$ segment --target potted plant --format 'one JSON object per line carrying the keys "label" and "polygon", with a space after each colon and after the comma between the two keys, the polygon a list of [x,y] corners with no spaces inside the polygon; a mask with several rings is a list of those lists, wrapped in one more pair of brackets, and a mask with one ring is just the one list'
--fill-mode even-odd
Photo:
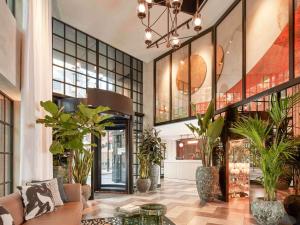
{"label": "potted plant", "polygon": [[110,115],[104,115],[103,113],[107,112],[110,108],[101,106],[94,108],[90,108],[83,104],[79,104],[76,112],[70,113],[65,113],[63,107],[59,108],[56,104],[51,101],[40,102],[41,105],[48,114],[43,118],[37,120],[37,123],[43,124],[47,127],[52,127],[53,141],[49,149],[52,154],[62,154],[66,151],[71,152],[73,157],[72,170],[72,176],[75,183],[80,183],[82,186],[83,196],[86,201],[90,198],[91,192],[91,187],[87,185],[87,181],[93,162],[93,152],[92,148],[96,146],[91,137],[91,141],[83,141],[85,137],[93,135],[99,138],[105,134],[104,130],[106,126],[111,126],[112,122],[106,122]]}
{"label": "potted plant", "polygon": [[148,128],[143,131],[143,132],[139,149],[140,154],[143,154],[148,155],[150,170],[150,177],[151,183],[150,190],[154,191],[157,187],[159,177],[159,173],[161,161],[164,157],[164,152],[166,148],[165,142],[164,144],[159,136],[159,132],[153,128]]}
{"label": "potted plant", "polygon": [[151,181],[149,177],[149,166],[150,168],[149,159],[149,155],[144,153],[138,153],[138,155],[137,156],[140,163],[139,173],[139,177],[137,180],[137,190],[142,193],[148,192],[150,188],[151,184]]}
{"label": "potted plant", "polygon": [[282,99],[278,99],[277,96],[273,96],[271,100],[271,107],[268,112],[269,118],[268,120],[263,120],[257,117],[244,117],[235,123],[231,129],[231,131],[250,140],[252,146],[251,151],[254,151],[258,158],[258,165],[263,173],[262,182],[265,192],[265,197],[254,200],[251,204],[251,210],[254,217],[259,224],[274,225],[278,224],[284,215],[284,208],[281,202],[276,199],[276,187],[279,178],[282,173],[286,160],[294,157],[295,147],[300,144],[299,141],[287,136],[286,128],[285,124],[293,106],[299,102],[300,98],[300,94],[298,94]]}
{"label": "potted plant", "polygon": [[213,120],[214,114],[214,101],[212,100],[209,105],[205,114],[204,115],[196,114],[198,125],[198,127],[190,123],[185,125],[194,133],[195,138],[199,140],[199,145],[200,145],[202,165],[197,168],[196,175],[196,182],[198,193],[200,198],[201,204],[203,204],[213,199],[213,195],[218,185],[219,175],[218,168],[213,166],[212,161],[212,156],[213,150],[219,142],[220,136],[224,125],[224,121],[223,117],[219,117],[215,120]]}

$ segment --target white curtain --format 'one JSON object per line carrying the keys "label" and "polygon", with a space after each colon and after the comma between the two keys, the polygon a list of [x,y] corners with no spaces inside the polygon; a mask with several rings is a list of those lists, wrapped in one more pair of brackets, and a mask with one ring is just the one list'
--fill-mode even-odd
{"label": "white curtain", "polygon": [[22,62],[21,108],[21,125],[20,129],[21,141],[21,165],[20,170],[22,183],[35,179],[48,179],[52,177],[52,156],[49,152],[49,147],[51,143],[51,130],[44,128],[41,124],[36,124],[36,120],[46,115],[40,105],[40,101],[52,100],[52,68],[51,64],[52,60],[52,38],[52,25],[51,0],[24,0],[24,31]]}

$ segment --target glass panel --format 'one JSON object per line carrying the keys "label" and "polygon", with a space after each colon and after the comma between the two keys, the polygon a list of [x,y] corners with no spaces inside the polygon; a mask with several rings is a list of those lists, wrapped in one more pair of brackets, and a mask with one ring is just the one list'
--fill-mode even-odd
{"label": "glass panel", "polygon": [[85,75],[77,74],[77,86],[84,87],[86,87],[86,76]]}
{"label": "glass panel", "polygon": [[[192,43],[191,50],[191,56],[190,60],[191,66],[191,102],[195,107],[197,113],[205,113],[208,105],[212,97],[212,72],[213,64],[212,66],[213,51],[213,47],[211,33],[201,37]],[[196,115],[194,111],[192,111],[192,115]]]}
{"label": "glass panel", "polygon": [[65,67],[68,69],[75,71],[76,69],[76,59],[74,57],[68,56],[66,54],[65,58],[66,56],[66,63]]}
{"label": "glass panel", "polygon": [[99,79],[106,81],[107,79],[107,71],[105,69],[99,68]]}
{"label": "glass panel", "polygon": [[96,39],[91,37],[88,37],[88,48],[92,50],[96,51]]}
{"label": "glass panel", "polygon": [[77,88],[77,98],[86,98],[86,90],[81,88]]}
{"label": "glass panel", "polygon": [[108,47],[108,57],[113,58],[111,59],[115,59],[115,49],[113,47],[109,46]]}
{"label": "glass panel", "polygon": [[5,156],[5,182],[10,182],[12,181],[11,176],[12,174],[11,171],[12,173],[12,169],[11,165],[12,167],[11,160],[11,155],[7,154]]}
{"label": "glass panel", "polygon": [[4,125],[0,123],[0,152],[4,152],[5,150],[4,142],[5,138],[4,133]]}
{"label": "glass panel", "polygon": [[75,34],[76,32],[74,31],[76,30],[68,26],[66,26],[65,30],[66,28],[66,39],[70,40],[74,42],[75,42],[76,39]]}
{"label": "glass panel", "polygon": [[300,77],[300,0],[295,0],[295,77]]}
{"label": "glass panel", "polygon": [[188,117],[189,102],[188,91],[189,87],[188,70],[189,65],[188,54],[188,46],[185,46],[172,54],[172,119],[176,119]]}
{"label": "glass panel", "polygon": [[117,62],[116,65],[116,71],[118,74],[122,74],[123,76],[123,65],[122,64]]}
{"label": "glass panel", "polygon": [[87,67],[86,63],[80,60],[77,60],[77,71],[83,74],[86,74],[86,65]]}
{"label": "glass panel", "polygon": [[59,35],[59,36],[64,37],[64,24],[56,20],[53,20],[53,33]]}
{"label": "glass panel", "polygon": [[135,69],[137,69],[137,60],[133,58],[132,59],[132,67]]}
{"label": "glass panel", "polygon": [[87,73],[88,75],[96,78],[97,71],[96,70],[96,66],[89,64],[88,65],[88,69]]}
{"label": "glass panel", "polygon": [[5,109],[6,109],[5,116],[6,117],[5,120],[6,123],[12,124],[12,109],[13,105],[12,101],[6,98],[5,101],[6,106]]}
{"label": "glass panel", "polygon": [[118,93],[122,95],[123,95],[123,88],[118,86],[116,86],[116,93]]}
{"label": "glass panel", "polygon": [[125,65],[130,66],[130,56],[126,54],[124,54],[124,64],[127,64]]}
{"label": "glass panel", "polygon": [[98,42],[99,44],[98,45],[99,49],[99,53],[101,53],[103,55],[107,55],[107,45],[100,41]]}
{"label": "glass panel", "polygon": [[79,31],[77,31],[77,43],[85,47],[86,45],[86,35],[83,33]]}
{"label": "glass panel", "polygon": [[54,81],[53,82],[53,92],[55,93],[64,94],[64,84],[60,82]]}
{"label": "glass panel", "polygon": [[131,87],[131,83],[130,79],[129,79],[125,77],[124,78],[124,87],[130,89]]}
{"label": "glass panel", "polygon": [[108,82],[113,83],[115,83],[115,73],[110,72],[109,70],[108,73]]}
{"label": "glass panel", "polygon": [[76,76],[75,72],[67,70],[65,70],[65,80],[66,78],[65,82],[71,84],[75,85],[76,80]]}
{"label": "glass panel", "polygon": [[5,158],[4,157],[5,155],[0,153],[0,183],[3,183],[5,181],[4,178],[4,170],[5,172],[4,168],[5,169],[4,167],[5,163],[4,162]]}
{"label": "glass panel", "polygon": [[144,81],[143,80],[142,72],[138,72],[138,81],[140,82]]}
{"label": "glass panel", "polygon": [[74,56],[75,56],[76,53],[75,48],[75,44],[69,41],[66,41],[66,53],[71,55]]}
{"label": "glass panel", "polygon": [[53,35],[53,48],[61,51],[64,51],[64,39],[57,36]]}
{"label": "glass panel", "polygon": [[123,62],[123,53],[121,51],[117,50],[116,53],[116,60],[121,63]]}
{"label": "glass panel", "polygon": [[222,108],[230,104],[240,101],[242,97],[242,3],[240,2],[222,22],[217,28],[217,56],[216,56],[218,68],[217,69],[217,91],[216,95],[217,101],[217,109]]}
{"label": "glass panel", "polygon": [[67,84],[65,85],[66,91],[66,93],[65,94],[72,97],[75,97],[75,93],[76,95],[75,91],[75,87]]}
{"label": "glass panel", "polygon": [[53,53],[53,64],[60,66],[62,66],[63,68],[64,64],[64,54],[54,50]]}
{"label": "glass panel", "polygon": [[77,46],[77,58],[81,59],[85,61],[86,61],[86,56],[87,58],[86,53],[86,49],[78,45]]}
{"label": "glass panel", "polygon": [[53,79],[61,81],[64,81],[64,72],[63,68],[55,66],[53,66]]}
{"label": "glass panel", "polygon": [[88,87],[91,88],[96,88],[96,79],[88,77]]}
{"label": "glass panel", "polygon": [[2,96],[0,92],[0,121],[4,121],[5,119],[4,115],[5,117],[5,110],[4,112],[5,108],[4,105],[5,107],[5,100],[3,94]]}
{"label": "glass panel", "polygon": [[11,194],[11,183],[7,183],[6,185],[5,183],[5,195]]}
{"label": "glass panel", "polygon": [[5,128],[5,152],[12,152],[12,139],[11,130],[10,126],[6,125]]}
{"label": "glass panel", "polygon": [[126,66],[124,66],[124,76],[126,76],[130,77],[130,67]]}
{"label": "glass panel", "polygon": [[170,56],[166,56],[166,57],[156,62],[156,111],[156,123],[162,122],[171,120],[170,119],[170,113],[169,109],[170,103]]}
{"label": "glass panel", "polygon": [[104,81],[99,80],[99,89],[107,90],[107,83]]}
{"label": "glass panel", "polygon": [[117,74],[116,75],[116,84],[120,86],[123,86],[123,78],[124,80],[123,76],[121,76]]}
{"label": "glass panel", "polygon": [[107,66],[107,58],[105,56],[99,55],[99,66],[103,67],[104,68],[108,67]]}
{"label": "glass panel", "polygon": [[101,140],[101,181],[102,185],[107,185],[111,184],[116,185],[126,185],[126,179],[127,175],[126,169],[127,165],[126,160],[126,145],[125,130],[113,130],[111,131],[106,131],[107,133]]}
{"label": "glass panel", "polygon": [[113,84],[108,83],[108,89],[107,90],[115,92],[115,85]]}
{"label": "glass panel", "polygon": [[142,71],[142,62],[140,61],[138,61],[138,71]]}
{"label": "glass panel", "polygon": [[247,42],[246,50],[247,54],[246,77],[246,93],[247,97],[254,95],[275,86],[288,81],[289,77],[289,1],[275,0],[271,1],[267,0],[253,0],[250,2],[246,0],[247,16],[246,20],[247,28],[246,34]]}
{"label": "glass panel", "polygon": [[115,61],[114,61],[110,59],[108,59],[108,68],[107,66],[108,70],[112,71],[115,71]]}
{"label": "glass panel", "polygon": [[96,64],[96,53],[92,51],[88,50],[88,62],[95,64]]}
{"label": "glass panel", "polygon": [[132,70],[132,78],[133,80],[137,80],[137,71],[133,69]]}
{"label": "glass panel", "polygon": [[130,98],[131,96],[131,91],[127,89],[124,88],[124,95]]}

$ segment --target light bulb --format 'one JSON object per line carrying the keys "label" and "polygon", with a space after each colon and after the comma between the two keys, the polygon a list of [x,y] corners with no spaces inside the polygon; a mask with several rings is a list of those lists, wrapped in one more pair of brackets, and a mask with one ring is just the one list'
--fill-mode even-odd
{"label": "light bulb", "polygon": [[148,45],[152,43],[152,36],[151,29],[147,28],[145,31],[145,43]]}
{"label": "light bulb", "polygon": [[149,4],[152,4],[154,2],[151,0],[147,0],[145,1]]}
{"label": "light bulb", "polygon": [[137,14],[140,19],[144,19],[146,16],[146,6],[144,1],[139,1],[137,9]]}
{"label": "light bulb", "polygon": [[176,49],[180,47],[181,43],[180,38],[179,40],[178,34],[174,34],[170,39],[170,44],[173,49]]}
{"label": "light bulb", "polygon": [[193,20],[194,29],[197,33],[198,32],[203,28],[201,27],[202,21],[201,16],[197,13],[194,17]]}
{"label": "light bulb", "polygon": [[181,142],[179,144],[180,149],[181,148],[185,145]]}

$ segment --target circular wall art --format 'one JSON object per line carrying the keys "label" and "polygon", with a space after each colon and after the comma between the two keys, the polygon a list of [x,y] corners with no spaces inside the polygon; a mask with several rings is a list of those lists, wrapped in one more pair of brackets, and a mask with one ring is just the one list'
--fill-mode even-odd
{"label": "circular wall art", "polygon": [[[203,84],[205,80],[207,71],[207,66],[205,61],[200,55],[194,54],[191,57],[191,94],[195,93]],[[189,87],[188,68],[188,57],[184,60],[180,61],[178,68],[176,79],[177,90],[183,92],[184,94],[188,94]]]}

